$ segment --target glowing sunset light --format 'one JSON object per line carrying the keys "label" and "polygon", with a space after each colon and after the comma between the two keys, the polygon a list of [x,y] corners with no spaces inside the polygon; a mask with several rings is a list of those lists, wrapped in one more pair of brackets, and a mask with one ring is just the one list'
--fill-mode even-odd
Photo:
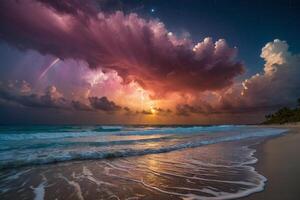
{"label": "glowing sunset light", "polygon": [[156,109],[154,109],[153,105],[152,107],[151,105],[150,110],[152,114],[156,114]]}
{"label": "glowing sunset light", "polygon": [[92,200],[96,199],[201,200],[245,199],[284,200],[300,199],[299,190],[300,159],[298,154],[300,141],[300,0],[110,0],[0,0],[0,200],[39,199]]}
{"label": "glowing sunset light", "polygon": [[[0,31],[1,39],[13,49],[3,59],[1,91],[0,102],[7,102],[11,105],[17,105],[27,109],[26,113],[37,108],[56,113],[52,109],[60,109],[66,112],[59,112],[63,119],[74,118],[68,112],[81,113],[87,121],[107,120],[118,124],[120,119],[126,123],[148,123],[147,119],[154,121],[168,123],[221,123],[225,122],[232,123],[250,120],[252,121],[261,120],[270,109],[293,105],[300,94],[298,90],[300,71],[297,67],[299,62],[299,54],[290,52],[288,42],[283,39],[290,40],[289,35],[276,40],[277,35],[271,32],[272,37],[267,39],[268,43],[258,43],[258,38],[250,43],[256,46],[254,50],[238,39],[242,37],[229,35],[217,26],[211,30],[206,24],[201,24],[195,28],[195,23],[188,24],[187,29],[183,29],[182,20],[174,24],[163,17],[165,12],[158,5],[140,6],[128,10],[118,9],[111,12],[106,7],[96,6],[88,1],[84,4],[80,1],[60,2],[33,0],[29,2],[23,0],[1,1],[0,17],[2,26]],[[14,63],[10,54],[16,54],[19,61]],[[56,88],[55,93],[61,94],[59,99],[49,88]],[[253,108],[257,108],[257,118],[252,114]],[[46,63],[41,74],[37,72]],[[53,73],[48,73],[59,64]],[[3,52],[7,51],[7,46],[3,46]],[[245,52],[252,52],[250,60],[249,56]],[[218,34],[211,34],[217,30]],[[257,64],[263,61],[264,65]]]}

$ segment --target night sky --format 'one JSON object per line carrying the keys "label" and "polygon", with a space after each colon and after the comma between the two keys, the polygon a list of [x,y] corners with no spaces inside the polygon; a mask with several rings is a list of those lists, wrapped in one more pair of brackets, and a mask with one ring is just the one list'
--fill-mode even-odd
{"label": "night sky", "polygon": [[[299,19],[300,1],[290,0],[269,1],[247,0],[223,0],[201,1],[189,0],[183,1],[179,0],[175,1],[151,1],[129,0],[119,4],[115,4],[118,8],[127,12],[133,10],[143,16],[148,17],[156,17],[166,24],[169,29],[182,35],[185,32],[189,32],[191,37],[195,40],[201,40],[206,37],[209,36],[215,39],[221,38],[225,38],[230,45],[239,47],[239,53],[238,57],[244,61],[250,73],[256,73],[260,71],[264,61],[259,57],[262,46],[276,38],[287,41],[290,45],[290,49],[294,52],[299,52],[300,46],[300,42],[298,38],[300,22]],[[151,12],[152,8],[156,12]]]}
{"label": "night sky", "polygon": [[172,1],[142,0],[71,0],[67,1],[53,0],[5,0],[0,2],[0,124],[55,124],[59,123],[86,124],[102,123],[107,124],[153,124],[194,124],[257,123],[263,120],[264,115],[284,106],[294,106],[300,96],[300,43],[298,38],[300,33],[300,1],[291,0],[267,1],[254,1],[214,0],[210,1],[182,0]]}

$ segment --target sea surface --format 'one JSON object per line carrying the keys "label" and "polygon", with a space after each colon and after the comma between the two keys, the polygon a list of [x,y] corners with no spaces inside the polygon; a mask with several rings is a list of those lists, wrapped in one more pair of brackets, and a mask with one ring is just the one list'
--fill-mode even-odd
{"label": "sea surface", "polygon": [[255,170],[254,165],[257,161],[255,157],[255,145],[268,138],[284,134],[287,130],[254,126],[221,125],[223,126],[0,126],[0,199],[73,199],[125,199],[129,200],[140,199],[188,199],[210,200],[239,198],[263,190],[267,179]]}

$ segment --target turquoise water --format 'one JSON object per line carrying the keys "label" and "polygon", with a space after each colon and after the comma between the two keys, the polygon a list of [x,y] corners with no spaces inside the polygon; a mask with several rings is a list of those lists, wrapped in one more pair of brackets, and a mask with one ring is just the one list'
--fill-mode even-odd
{"label": "turquoise water", "polygon": [[225,125],[226,126],[192,126],[188,127],[170,126],[93,126],[51,126],[1,127],[0,132],[0,167],[3,168],[35,164],[42,164],[74,160],[99,159],[122,157],[166,152],[217,143],[229,141],[242,140],[255,137],[257,138],[281,134],[283,130],[278,129],[262,128],[258,129],[253,127]]}
{"label": "turquoise water", "polygon": [[0,199],[78,199],[82,200],[103,199],[183,199],[190,200],[194,199],[205,200],[231,199],[238,198],[263,190],[267,179],[256,171],[252,165],[258,161],[254,156],[255,150],[253,145],[257,144],[267,138],[282,134],[287,130],[249,126],[239,126],[227,125],[225,126],[32,126],[20,127],[4,126],[0,128]]}

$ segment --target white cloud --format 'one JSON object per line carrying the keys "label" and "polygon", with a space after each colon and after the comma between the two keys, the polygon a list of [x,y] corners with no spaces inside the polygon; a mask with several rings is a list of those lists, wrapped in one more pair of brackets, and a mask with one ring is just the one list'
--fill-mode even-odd
{"label": "white cloud", "polygon": [[251,77],[243,82],[243,89],[242,93],[248,100],[251,104],[255,104],[282,105],[289,105],[296,101],[296,99],[300,97],[300,56],[297,54],[293,55],[292,53],[288,51],[288,45],[286,41],[275,39],[274,41],[266,44],[262,49],[261,57],[265,60],[264,71]]}

